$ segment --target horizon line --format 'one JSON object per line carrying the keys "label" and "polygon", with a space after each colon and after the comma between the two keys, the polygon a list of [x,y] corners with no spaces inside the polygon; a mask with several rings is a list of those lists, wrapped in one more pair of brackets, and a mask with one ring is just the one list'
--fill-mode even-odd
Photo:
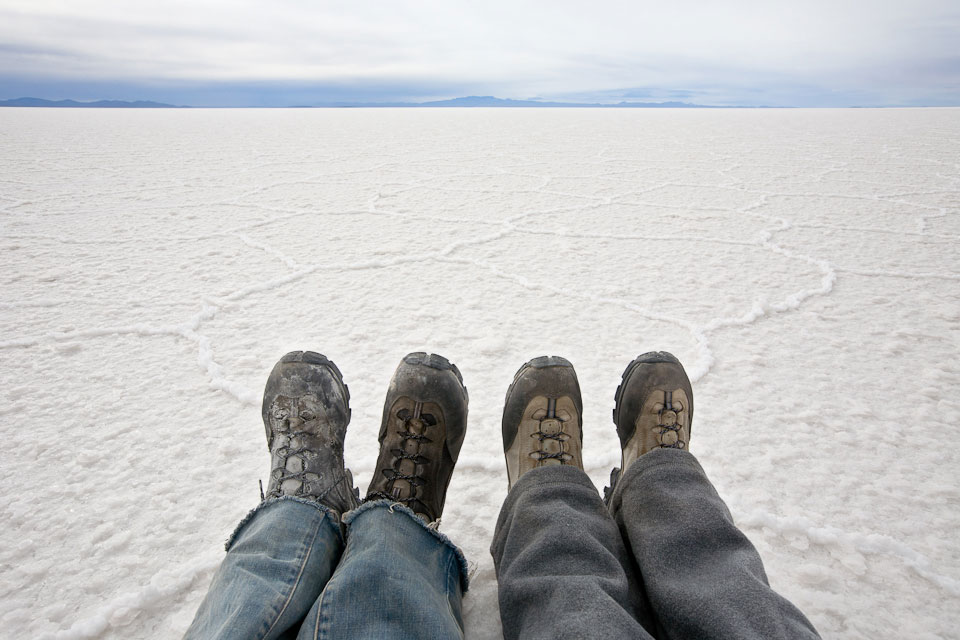
{"label": "horizon line", "polygon": [[92,100],[58,99],[54,100],[29,96],[0,100],[0,107],[15,108],[128,108],[148,109],[152,108],[175,109],[304,109],[343,108],[546,108],[665,108],[692,109],[831,109],[956,108],[960,105],[860,105],[828,106],[714,105],[691,103],[681,101],[633,102],[624,100],[609,103],[553,101],[532,99],[518,99],[471,95],[447,99],[418,102],[395,101],[367,102],[340,100],[334,102],[311,104],[298,104],[267,106],[263,105],[196,105],[164,103],[153,100],[125,100],[103,99]]}

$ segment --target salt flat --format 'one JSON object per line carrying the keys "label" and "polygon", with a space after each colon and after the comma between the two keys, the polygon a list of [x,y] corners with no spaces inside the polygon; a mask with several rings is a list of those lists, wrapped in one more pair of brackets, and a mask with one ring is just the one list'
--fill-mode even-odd
{"label": "salt flat", "polygon": [[346,460],[364,491],[375,464],[380,411],[389,376],[405,352],[440,352],[459,365],[471,395],[469,431],[449,492],[442,530],[463,548],[474,570],[465,605],[468,638],[499,637],[495,578],[487,547],[506,488],[499,429],[504,392],[518,366],[537,354],[561,354],[575,363],[584,393],[586,470],[601,489],[620,453],[610,413],[621,371],[637,353],[664,348],[681,357],[694,381],[697,409],[691,446],[762,556],[772,585],[796,603],[827,638],[955,638],[960,622],[960,248],[960,110],[0,110],[0,469],[0,628],[12,638],[176,638],[189,624],[235,523],[257,503],[268,460],[257,403],[269,368],[286,350],[317,349],[338,363],[352,392],[353,417],[346,444]]}

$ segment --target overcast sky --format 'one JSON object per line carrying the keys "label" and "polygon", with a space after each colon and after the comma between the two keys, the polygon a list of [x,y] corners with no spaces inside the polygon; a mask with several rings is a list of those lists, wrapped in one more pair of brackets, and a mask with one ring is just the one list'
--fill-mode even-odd
{"label": "overcast sky", "polygon": [[906,105],[960,105],[960,0],[673,0],[669,2],[620,1],[426,0],[255,0],[0,0],[0,98],[149,99],[178,104],[273,106],[348,101],[420,101],[470,95],[594,102],[681,100],[700,104],[798,106]]}

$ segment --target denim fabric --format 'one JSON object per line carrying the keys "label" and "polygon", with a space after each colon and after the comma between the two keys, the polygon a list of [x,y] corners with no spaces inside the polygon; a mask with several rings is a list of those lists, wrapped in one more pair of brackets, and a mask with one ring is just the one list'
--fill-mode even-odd
{"label": "denim fabric", "polygon": [[575,467],[554,466],[535,469],[523,475],[509,493],[499,518],[491,549],[498,578],[501,619],[505,638],[655,638],[668,639],[735,638],[739,639],[818,638],[815,629],[799,610],[769,587],[759,555],[744,535],[736,528],[726,507],[691,453],[674,449],[657,449],[641,457],[624,473],[614,489],[608,511],[586,474]]}
{"label": "denim fabric", "polygon": [[466,563],[460,551],[450,541],[404,507],[385,501],[370,502],[344,515],[345,542],[335,513],[316,503],[288,496],[262,503],[242,521],[228,543],[228,550],[185,637],[189,639],[341,638],[360,637],[415,638],[419,637],[462,638],[461,598],[467,587]]}
{"label": "denim fabric", "polygon": [[190,640],[262,639],[282,638],[289,629],[298,625],[323,589],[335,568],[344,546],[337,517],[332,511],[316,503],[285,497],[264,502],[242,521],[228,543],[228,550],[185,637]]}
{"label": "denim fabric", "polygon": [[399,640],[424,638],[441,639],[463,637],[461,598],[467,587],[467,566],[462,554],[445,536],[430,528],[407,507],[376,500],[344,515],[348,529],[347,545],[336,572],[308,614],[297,640],[321,638],[387,638]]}

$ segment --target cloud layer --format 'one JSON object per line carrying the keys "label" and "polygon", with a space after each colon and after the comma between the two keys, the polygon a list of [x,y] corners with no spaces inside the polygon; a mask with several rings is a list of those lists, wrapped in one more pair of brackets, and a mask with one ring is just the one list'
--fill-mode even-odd
{"label": "cloud layer", "polygon": [[24,89],[73,92],[40,97],[83,97],[76,92],[108,91],[89,98],[151,98],[185,102],[242,100],[289,105],[291,99],[311,103],[340,100],[422,100],[471,94],[599,101],[680,99],[711,104],[833,105],[854,104],[960,104],[960,6],[953,0],[855,2],[847,0],[697,2],[682,0],[658,7],[625,0],[589,4],[570,0],[468,3],[460,1],[391,2],[380,0],[326,2],[226,0],[168,0],[149,3],[119,3],[100,0],[3,0],[0,4],[0,98],[18,97]]}

